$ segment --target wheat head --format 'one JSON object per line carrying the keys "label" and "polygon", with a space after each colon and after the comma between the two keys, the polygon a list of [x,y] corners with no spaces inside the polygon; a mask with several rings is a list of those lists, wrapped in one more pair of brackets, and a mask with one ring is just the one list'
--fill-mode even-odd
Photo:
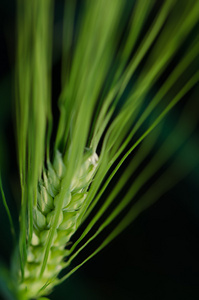
{"label": "wheat head", "polygon": [[[199,42],[194,34],[198,19],[199,2],[182,0],[148,1],[109,0],[83,1],[65,1],[63,23],[63,39],[60,96],[56,103],[60,111],[58,122],[53,124],[54,113],[51,108],[52,90],[52,49],[53,15],[55,0],[17,0],[17,26],[15,80],[15,99],[17,152],[21,190],[21,204],[18,242],[12,258],[11,278],[6,280],[16,300],[42,299],[52,291],[55,286],[61,283],[98,253],[116,237],[143,211],[155,202],[158,198],[191,170],[197,161],[197,156],[171,181],[171,174],[178,169],[177,154],[196,126],[196,114],[190,121],[182,136],[177,121],[168,135],[164,136],[164,121],[171,110],[183,99],[187,98],[187,105],[181,111],[178,123],[182,125],[187,116],[186,107],[195,107],[195,94],[188,96],[194,90],[199,80],[199,73],[195,63],[198,57]],[[107,228],[110,230],[92,252],[86,252],[86,257],[78,264],[74,262],[76,258],[92,241],[96,241]],[[0,180],[3,201],[12,229],[13,224]],[[165,168],[165,172],[156,178],[154,184],[149,184],[159,171]],[[109,194],[104,193],[111,182],[113,186]],[[78,235],[79,226],[82,225],[82,232]],[[123,167],[128,158],[128,164]],[[72,269],[67,269],[72,264]]]}

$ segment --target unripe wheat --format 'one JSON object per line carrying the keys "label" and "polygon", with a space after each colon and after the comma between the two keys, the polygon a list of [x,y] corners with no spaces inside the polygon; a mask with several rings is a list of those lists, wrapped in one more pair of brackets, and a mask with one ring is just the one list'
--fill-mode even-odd
{"label": "unripe wheat", "polygon": [[[85,149],[83,160],[79,170],[75,174],[71,181],[70,191],[70,195],[65,198],[63,203],[62,210],[53,240],[53,246],[51,247],[46,268],[41,278],[40,279],[40,274],[44,253],[44,246],[50,230],[53,225],[54,212],[58,201],[56,200],[62,185],[62,180],[65,175],[67,170],[63,162],[61,153],[57,151],[55,157],[53,164],[48,164],[48,169],[43,171],[43,180],[40,180],[38,187],[37,202],[37,206],[34,211],[34,224],[32,240],[28,249],[27,260],[24,270],[24,277],[20,285],[20,293],[26,299],[36,297],[41,293],[40,289],[50,281],[55,278],[64,266],[64,259],[68,254],[68,250],[64,249],[71,237],[77,229],[77,221],[80,216],[80,210],[85,199],[86,199],[88,187],[92,180],[97,166],[98,157],[96,153],[93,153],[91,149]],[[50,290],[55,283],[55,280],[45,288],[45,294]]]}
{"label": "unripe wheat", "polygon": [[[21,206],[19,222],[19,239],[12,260],[11,269],[6,276],[7,288],[14,295],[9,299],[28,300],[33,299],[44,300],[43,296],[48,295],[54,286],[61,283],[98,253],[131,224],[134,219],[157,200],[182,177],[198,163],[198,155],[194,157],[191,144],[188,159],[182,168],[184,158],[176,162],[175,171],[180,167],[176,178],[170,178],[174,168],[172,162],[196,126],[198,117],[186,118],[187,111],[199,111],[193,107],[195,94],[191,98],[188,93],[195,90],[199,80],[197,65],[199,43],[194,33],[198,21],[199,1],[172,0],[158,1],[123,1],[119,0],[109,1],[66,1],[63,17],[63,52],[61,72],[61,92],[57,102],[60,112],[57,127],[53,125],[54,114],[51,110],[52,102],[52,63],[54,10],[56,12],[56,0],[17,0],[17,20],[15,89],[16,97],[16,130],[19,172],[21,188]],[[180,117],[179,124],[189,124],[182,130],[162,122],[171,109],[187,96],[189,106],[185,106],[185,117]],[[76,256],[101,234],[106,227],[108,229],[100,245],[96,244],[91,253],[86,252],[86,257],[78,263],[74,262]],[[14,226],[3,191],[0,177],[0,190],[13,232]],[[72,237],[84,220],[86,225],[74,242]],[[74,266],[63,275],[59,273],[73,261]],[[174,128],[167,137],[166,131],[170,127]],[[100,161],[95,151],[100,152]],[[105,194],[109,185],[110,193]],[[166,124],[166,130],[160,129]]]}

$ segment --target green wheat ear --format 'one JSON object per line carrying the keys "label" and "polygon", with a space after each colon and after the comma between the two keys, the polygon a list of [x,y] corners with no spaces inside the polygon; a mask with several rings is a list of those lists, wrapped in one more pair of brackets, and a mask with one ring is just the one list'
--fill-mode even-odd
{"label": "green wheat ear", "polygon": [[[13,256],[11,277],[13,295],[20,300],[36,299],[45,300],[55,286],[61,283],[108,244],[119,234],[144,210],[156,201],[166,191],[191,170],[197,161],[197,156],[171,181],[170,173],[176,171],[180,156],[184,162],[183,145],[195,128],[197,116],[193,117],[185,131],[181,134],[181,124],[185,123],[189,106],[194,107],[196,96],[188,93],[194,92],[199,79],[196,63],[198,56],[199,43],[194,31],[198,18],[199,1],[166,0],[157,6],[158,1],[99,0],[93,1],[85,0],[79,5],[78,1],[65,1],[63,28],[63,41],[61,82],[62,86],[58,104],[60,115],[55,140],[51,136],[53,125],[53,114],[51,110],[51,76],[53,15],[54,6],[53,0],[17,0],[17,45],[15,82],[16,104],[16,132],[19,170],[21,187],[21,204],[19,241]],[[175,105],[183,98],[188,98],[187,103],[178,121],[167,136],[163,136],[164,119]],[[97,243],[94,252],[87,252],[85,259],[76,264],[75,259],[82,250],[87,250],[90,242],[96,241],[105,228],[110,229],[101,244]],[[163,166],[167,170],[148,188],[147,183]],[[1,186],[3,201],[12,226],[12,220]],[[110,182],[114,186],[108,194],[104,193]],[[181,50],[187,39],[189,43],[185,51]],[[122,163],[128,158],[129,162],[125,169]],[[108,226],[118,220],[115,229]],[[78,235],[78,228],[82,225],[82,233]],[[95,233],[91,229],[98,224]],[[61,277],[60,272],[64,270],[66,274]],[[139,167],[146,161],[144,168]],[[138,200],[136,196],[142,191]]]}
{"label": "green wheat ear", "polygon": [[[65,196],[63,200],[58,197],[62,188],[62,180],[66,172],[66,167],[65,167],[60,153],[56,152],[53,165],[49,164],[48,169],[42,172],[44,180],[38,183],[37,206],[33,211],[33,230],[32,239],[28,248],[27,255],[27,260],[24,269],[24,276],[19,288],[20,290],[20,294],[27,299],[38,296],[41,292],[40,291],[47,282],[53,280],[45,289],[45,293],[52,289],[52,287],[56,282],[55,278],[65,265],[63,259],[69,255],[69,251],[65,247],[70,240],[71,236],[75,233],[78,227],[78,221],[81,217],[81,208],[86,198],[88,187],[93,178],[97,163],[98,158],[96,154],[91,152],[90,149],[86,149],[81,165],[72,179],[71,183],[70,190]],[[56,229],[53,236],[52,245],[49,252],[49,256],[45,264],[45,245],[50,233],[51,227],[54,226],[54,218],[57,208],[60,211],[58,221],[56,225]],[[60,202],[62,203],[61,208],[59,208]]]}

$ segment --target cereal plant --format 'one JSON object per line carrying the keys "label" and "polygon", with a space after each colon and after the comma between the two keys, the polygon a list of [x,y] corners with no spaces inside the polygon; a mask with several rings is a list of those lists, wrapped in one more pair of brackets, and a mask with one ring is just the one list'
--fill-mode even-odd
{"label": "cereal plant", "polygon": [[[45,299],[57,285],[64,281],[111,242],[115,238],[143,211],[149,207],[197,165],[199,157],[195,154],[189,162],[183,164],[190,137],[194,131],[197,123],[197,96],[199,75],[198,64],[199,44],[197,26],[199,11],[199,1],[173,0],[158,1],[140,0],[88,0],[74,1],[70,0],[57,2],[52,0],[16,0],[16,37],[15,50],[14,118],[16,142],[16,152],[20,185],[20,200],[19,231],[15,228],[3,188],[4,183],[2,170],[1,190],[2,200],[9,219],[12,233],[16,240],[10,269],[2,266],[1,276],[5,285],[2,291],[7,299],[27,300],[32,299]],[[54,78],[53,69],[56,59],[61,60],[60,75],[60,89],[58,98],[53,95]],[[55,15],[58,4],[63,10],[63,17],[59,27],[55,26]],[[165,134],[170,112],[175,109],[179,112]],[[61,56],[56,55],[55,40],[62,35]],[[78,264],[76,258],[83,250],[86,255]],[[89,246],[94,242],[94,248],[91,252]]]}

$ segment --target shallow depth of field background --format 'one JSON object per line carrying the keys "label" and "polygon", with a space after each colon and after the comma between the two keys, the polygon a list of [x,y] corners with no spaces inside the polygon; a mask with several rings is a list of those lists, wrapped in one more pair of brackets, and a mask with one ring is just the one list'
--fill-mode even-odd
{"label": "shallow depth of field background", "polygon": [[[190,175],[160,199],[156,204],[146,211],[121,235],[111,244],[53,292],[49,299],[88,300],[115,300],[119,299],[130,300],[143,300],[147,299],[162,300],[172,299],[179,300],[192,300],[199,299],[199,203],[198,199],[199,189],[199,171],[197,167]],[[0,165],[3,172],[3,182],[6,195],[17,227],[20,191],[16,158],[16,153],[14,129],[14,92],[13,77],[15,53],[15,5],[13,0],[0,1],[0,136]],[[0,200],[0,259],[8,265],[12,247],[8,220],[2,203]],[[60,91],[59,75],[60,67],[60,53],[61,33],[55,36],[53,74],[53,99],[55,103]],[[56,1],[55,30],[59,31],[62,14],[61,5],[62,1]],[[170,118],[175,118],[176,108],[171,114]],[[187,161],[192,156],[191,152],[186,156]],[[55,109],[55,118],[58,113]]]}

